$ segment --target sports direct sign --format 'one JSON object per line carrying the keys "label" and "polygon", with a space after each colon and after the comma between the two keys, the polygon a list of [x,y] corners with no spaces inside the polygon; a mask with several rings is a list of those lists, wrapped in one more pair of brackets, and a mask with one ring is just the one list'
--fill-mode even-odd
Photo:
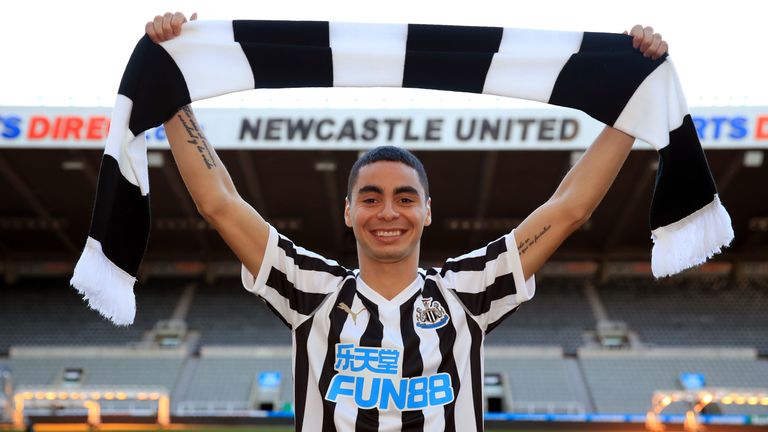
{"label": "sports direct sign", "polygon": [[[559,108],[513,110],[491,109],[400,109],[376,110],[304,109],[196,109],[197,116],[210,142],[220,149],[291,149],[358,150],[386,144],[402,145],[415,150],[577,150],[586,149],[603,128],[602,124],[577,111]],[[0,148],[103,148],[110,124],[110,110],[105,108],[0,107]],[[768,107],[692,108],[693,121],[704,147],[712,149],[768,149]],[[168,146],[163,127],[146,132],[149,149],[162,149]],[[640,150],[650,147],[636,146]]]}

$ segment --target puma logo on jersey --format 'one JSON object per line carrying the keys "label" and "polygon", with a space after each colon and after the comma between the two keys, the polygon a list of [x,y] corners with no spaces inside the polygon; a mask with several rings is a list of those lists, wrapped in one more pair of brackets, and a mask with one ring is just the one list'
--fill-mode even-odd
{"label": "puma logo on jersey", "polygon": [[356,319],[359,314],[365,311],[367,311],[368,310],[364,307],[360,310],[357,312],[353,312],[349,306],[348,306],[343,302],[336,306],[345,312],[352,317],[354,325],[355,323],[356,325]]}

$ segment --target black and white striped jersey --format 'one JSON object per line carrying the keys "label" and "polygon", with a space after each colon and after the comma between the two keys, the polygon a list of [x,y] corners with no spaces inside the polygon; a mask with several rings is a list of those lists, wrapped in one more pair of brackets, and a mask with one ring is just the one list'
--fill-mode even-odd
{"label": "black and white striped jersey", "polygon": [[243,266],[243,283],[247,290],[259,295],[281,320],[293,331],[293,363],[296,429],[300,431],[422,431],[483,430],[483,342],[486,334],[535,293],[535,278],[524,279],[513,232],[463,256],[447,260],[441,268],[419,269],[418,277],[393,299],[387,300],[367,285],[357,273],[296,245],[270,226],[270,235],[260,273],[255,277]]}

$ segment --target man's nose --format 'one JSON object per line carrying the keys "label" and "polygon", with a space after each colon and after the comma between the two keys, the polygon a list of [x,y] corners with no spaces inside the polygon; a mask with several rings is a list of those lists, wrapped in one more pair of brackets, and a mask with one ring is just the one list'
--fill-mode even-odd
{"label": "man's nose", "polygon": [[395,208],[394,203],[390,202],[386,202],[383,207],[379,214],[379,218],[388,221],[398,218],[399,214]]}

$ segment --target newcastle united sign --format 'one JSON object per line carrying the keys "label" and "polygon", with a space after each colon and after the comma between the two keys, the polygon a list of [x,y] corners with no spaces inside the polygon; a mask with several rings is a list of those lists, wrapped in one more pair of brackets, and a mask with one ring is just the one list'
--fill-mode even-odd
{"label": "newcastle united sign", "polygon": [[[384,144],[401,145],[414,150],[582,150],[587,148],[603,128],[602,124],[577,111],[557,108],[535,109],[203,109],[196,109],[197,116],[210,142],[219,149],[290,149],[361,150]],[[108,108],[64,107],[0,107],[0,148],[86,148],[103,149],[110,121]],[[768,109],[761,107],[711,107],[692,109],[693,119],[704,148],[735,149],[768,148]],[[149,149],[168,149],[164,129],[160,127],[145,133]],[[636,149],[650,150],[650,146],[636,145]]]}

